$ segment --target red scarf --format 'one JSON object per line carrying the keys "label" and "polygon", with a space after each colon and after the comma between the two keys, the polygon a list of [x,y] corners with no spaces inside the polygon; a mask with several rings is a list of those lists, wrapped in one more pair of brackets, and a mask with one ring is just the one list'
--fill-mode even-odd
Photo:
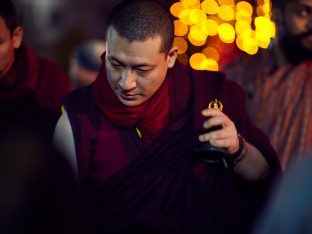
{"label": "red scarf", "polygon": [[32,53],[30,48],[26,44],[22,43],[21,48],[16,51],[15,57],[15,61],[12,67],[9,71],[4,77],[0,78],[0,97],[4,99],[8,99],[15,98],[19,96],[25,95],[25,91],[34,91],[38,78],[38,67],[36,59]]}
{"label": "red scarf", "polygon": [[16,50],[15,55],[15,61],[13,65],[6,75],[0,78],[0,103],[1,101],[0,110],[1,115],[0,120],[6,122],[18,117],[21,118],[25,111],[27,104],[32,97],[37,84],[38,76],[38,67],[37,62],[31,51],[29,47],[23,43],[20,49]]}
{"label": "red scarf", "polygon": [[92,93],[96,103],[100,110],[110,121],[113,125],[129,128],[138,128],[142,135],[142,139],[145,146],[146,147],[153,143],[156,138],[163,132],[169,123],[170,101],[168,93],[168,81],[167,77],[159,90],[148,100],[138,106],[130,107],[126,106],[120,102],[116,95],[111,88],[107,80],[104,58],[103,60],[102,66],[96,80],[92,86]]}

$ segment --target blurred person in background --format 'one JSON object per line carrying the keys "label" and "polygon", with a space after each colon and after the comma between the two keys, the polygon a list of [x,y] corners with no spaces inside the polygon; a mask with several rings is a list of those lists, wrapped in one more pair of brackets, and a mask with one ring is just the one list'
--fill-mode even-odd
{"label": "blurred person in background", "polygon": [[101,40],[89,40],[77,46],[71,56],[69,66],[69,70],[70,82],[71,90],[77,89],[77,88],[91,84],[95,80],[101,65],[101,56],[105,50],[105,41]]}
{"label": "blurred person in background", "polygon": [[280,157],[282,166],[285,170],[293,161],[301,160],[302,156],[312,149],[312,48],[312,0],[272,0],[273,8],[272,17],[276,25],[276,36],[272,42],[271,48],[267,50],[262,50],[253,56],[244,56],[228,66],[223,70],[228,78],[237,82],[244,88],[247,95],[247,109],[254,123],[264,131],[269,136],[272,143]]}
{"label": "blurred person in background", "polygon": [[312,233],[312,189],[311,185],[312,175],[312,157],[311,152],[304,156],[304,159],[291,165],[284,175],[285,175],[280,184],[276,187],[275,192],[258,222],[253,233],[256,234],[305,234]]}
{"label": "blurred person in background", "polygon": [[35,56],[23,40],[23,29],[17,21],[15,6],[11,0],[1,0],[0,5],[0,114],[0,134],[10,131],[11,128],[21,125],[29,125],[41,132],[44,137],[51,139],[56,122],[61,114],[61,99],[69,90],[69,83],[68,78],[58,65],[46,59]]}

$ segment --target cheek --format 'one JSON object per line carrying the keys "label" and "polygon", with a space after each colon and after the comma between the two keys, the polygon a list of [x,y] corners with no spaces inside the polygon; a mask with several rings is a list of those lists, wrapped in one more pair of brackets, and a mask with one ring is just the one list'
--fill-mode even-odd
{"label": "cheek", "polygon": [[288,24],[288,29],[290,33],[295,34],[299,34],[305,31],[306,29],[306,22],[307,24],[306,20],[298,18],[299,17],[292,17],[290,18]]}
{"label": "cheek", "polygon": [[158,73],[158,74],[162,75],[159,77],[164,77],[163,79],[157,79],[157,76],[153,77],[152,82],[151,81],[148,85],[144,86],[146,87],[145,90],[146,91],[150,94],[151,97],[154,93],[158,92],[157,91],[161,86],[165,79],[165,75],[166,74],[160,73],[162,74]]}
{"label": "cheek", "polygon": [[14,52],[13,48],[11,51],[8,47],[2,46],[0,46],[0,61],[1,67],[4,66],[9,63],[13,60],[14,60]]}
{"label": "cheek", "polygon": [[111,68],[107,67],[106,68],[107,77],[108,81],[112,87],[118,87],[118,83],[120,78],[120,76],[119,72],[118,72]]}

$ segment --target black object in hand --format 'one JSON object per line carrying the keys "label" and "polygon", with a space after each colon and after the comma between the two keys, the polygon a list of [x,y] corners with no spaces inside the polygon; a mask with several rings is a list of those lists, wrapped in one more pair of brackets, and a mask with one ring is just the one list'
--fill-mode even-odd
{"label": "black object in hand", "polygon": [[[194,151],[194,160],[212,164],[219,164],[224,163],[223,159],[227,154],[228,156],[228,152],[226,149],[222,148],[216,147],[210,144],[210,142],[200,142],[198,141],[197,145]],[[218,130],[222,128],[222,127],[223,126],[219,125],[218,126],[214,126],[205,131],[205,132],[209,132]]]}

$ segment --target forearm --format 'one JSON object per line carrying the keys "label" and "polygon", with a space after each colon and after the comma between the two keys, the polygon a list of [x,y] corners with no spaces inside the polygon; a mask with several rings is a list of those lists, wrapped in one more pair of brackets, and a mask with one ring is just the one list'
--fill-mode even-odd
{"label": "forearm", "polygon": [[238,162],[235,166],[235,170],[238,175],[242,178],[246,180],[251,182],[256,181],[258,181],[265,178],[268,174],[269,170],[269,166],[266,160],[259,150],[252,145],[247,142],[245,142],[245,147],[247,147],[247,151],[246,154],[242,160]]}

